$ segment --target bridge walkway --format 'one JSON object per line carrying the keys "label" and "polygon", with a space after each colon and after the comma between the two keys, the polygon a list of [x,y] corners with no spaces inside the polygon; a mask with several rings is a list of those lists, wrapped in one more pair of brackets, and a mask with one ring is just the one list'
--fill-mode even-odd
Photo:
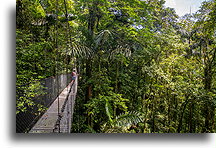
{"label": "bridge walkway", "polygon": [[48,109],[36,123],[33,127],[29,132],[30,133],[70,133],[71,131],[72,120],[74,109],[75,102],[77,90],[77,88],[78,82],[76,77],[76,80],[71,82],[60,94],[51,105]]}

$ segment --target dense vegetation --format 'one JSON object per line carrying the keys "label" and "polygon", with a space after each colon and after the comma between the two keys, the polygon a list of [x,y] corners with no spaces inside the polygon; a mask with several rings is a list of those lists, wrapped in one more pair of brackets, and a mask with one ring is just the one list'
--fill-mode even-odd
{"label": "dense vegetation", "polygon": [[26,105],[31,106],[35,105],[31,98],[42,93],[35,91],[40,87],[36,84],[29,86],[30,82],[48,77],[70,72],[75,64],[79,72],[79,84],[72,129],[73,132],[131,133],[183,133],[188,132],[192,133],[215,132],[215,111],[216,83],[215,66],[216,34],[215,30],[216,12],[214,0],[203,2],[199,10],[194,14],[187,14],[180,18],[173,9],[164,6],[165,0],[49,0],[16,0],[16,67],[18,92],[26,93],[25,97],[17,98],[17,112],[25,111]]}

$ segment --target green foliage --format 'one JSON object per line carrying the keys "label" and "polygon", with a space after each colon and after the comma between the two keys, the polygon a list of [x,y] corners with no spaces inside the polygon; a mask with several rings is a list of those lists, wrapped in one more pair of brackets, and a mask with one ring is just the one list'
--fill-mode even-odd
{"label": "green foliage", "polygon": [[[37,106],[39,112],[45,110],[46,108],[41,104],[36,104],[34,100],[33,99],[38,97],[41,96],[45,95],[44,88],[40,83],[39,81],[34,81],[27,85],[25,85],[17,86],[17,90],[16,103],[16,114],[20,112],[24,112],[29,108],[36,106]],[[21,93],[23,94],[20,94]]]}
{"label": "green foliage", "polygon": [[[115,116],[117,111],[120,112],[126,112],[127,110],[126,102],[129,100],[122,98],[120,94],[116,94],[112,92],[108,92],[110,93],[107,96],[101,95],[98,96],[98,98],[92,98],[86,105],[85,103],[86,110],[86,114],[91,117],[92,123],[89,125],[98,124],[99,126],[99,123],[106,121],[111,123],[113,122],[112,118]],[[98,128],[97,130],[99,130]],[[104,116],[105,115],[107,116]]]}
{"label": "green foliage", "polygon": [[16,60],[17,84],[18,96],[25,95],[17,98],[17,105],[18,111],[25,111],[27,106],[35,106],[31,99],[42,94],[40,85],[36,83],[28,83],[43,78],[68,72],[68,68],[72,68],[72,64],[76,64],[80,71],[79,88],[79,104],[76,108],[72,127],[74,132],[141,133],[194,133],[215,132],[215,69],[215,53],[216,49],[215,30],[215,1],[211,0],[204,2],[196,14],[187,14],[179,19],[173,8],[164,7],[165,0],[130,0],[126,1],[120,0],[81,0],[77,1],[69,0],[41,0],[17,0]]}
{"label": "green foliage", "polygon": [[137,125],[138,123],[142,122],[142,116],[138,113],[134,111],[132,112],[122,113],[114,118],[111,123],[105,123],[102,127],[102,132],[107,133],[129,133],[131,132],[130,129],[133,125]]}

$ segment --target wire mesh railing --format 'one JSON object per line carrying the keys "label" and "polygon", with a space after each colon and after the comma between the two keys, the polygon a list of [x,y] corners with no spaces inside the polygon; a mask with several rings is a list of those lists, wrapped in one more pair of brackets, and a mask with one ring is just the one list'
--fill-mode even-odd
{"label": "wire mesh railing", "polygon": [[[17,86],[16,87],[16,99],[25,104],[21,107],[25,109],[20,111],[16,114],[16,133],[25,133],[29,131],[32,128],[39,118],[46,110],[52,103],[63,89],[71,82],[71,74],[63,74],[55,77],[51,77],[37,81],[32,82],[22,86],[23,87]],[[26,100],[22,100],[23,98],[27,98]],[[32,88],[30,87],[35,86]]]}

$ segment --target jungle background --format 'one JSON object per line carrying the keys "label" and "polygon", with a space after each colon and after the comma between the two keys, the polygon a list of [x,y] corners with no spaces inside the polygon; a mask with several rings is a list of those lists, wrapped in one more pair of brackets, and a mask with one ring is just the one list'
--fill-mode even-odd
{"label": "jungle background", "polygon": [[[215,132],[215,105],[216,101],[215,82],[215,58],[216,40],[215,23],[216,17],[215,0],[204,1],[199,10],[195,13],[179,17],[173,8],[165,7],[164,0],[92,0],[16,0],[16,79],[17,91],[23,93],[25,97],[16,97],[16,113],[25,112],[27,108],[33,107],[37,104],[31,99],[44,93],[36,90],[41,87],[36,81],[65,73],[70,73],[73,66],[77,67],[79,75],[79,83],[72,129],[72,133],[204,133]],[[40,105],[39,110],[46,109]]]}

